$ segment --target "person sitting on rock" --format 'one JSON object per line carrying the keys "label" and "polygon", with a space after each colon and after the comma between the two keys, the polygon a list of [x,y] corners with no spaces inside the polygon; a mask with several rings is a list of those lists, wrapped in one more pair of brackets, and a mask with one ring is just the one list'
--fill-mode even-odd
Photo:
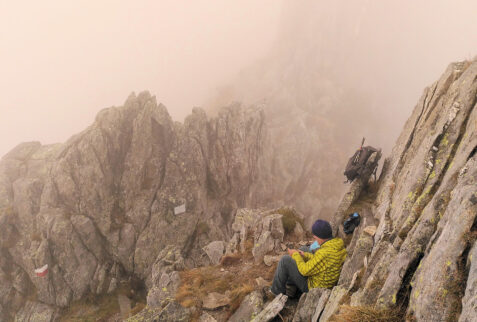
{"label": "person sitting on rock", "polygon": [[303,293],[313,288],[331,288],[336,284],[339,278],[341,269],[346,257],[346,251],[342,238],[333,238],[331,226],[326,220],[317,220],[312,227],[313,236],[320,246],[314,254],[310,252],[305,252],[301,250],[292,249],[288,249],[289,255],[283,255],[278,264],[270,290],[275,296],[281,293],[291,296],[295,295],[286,291],[295,288],[295,287]]}

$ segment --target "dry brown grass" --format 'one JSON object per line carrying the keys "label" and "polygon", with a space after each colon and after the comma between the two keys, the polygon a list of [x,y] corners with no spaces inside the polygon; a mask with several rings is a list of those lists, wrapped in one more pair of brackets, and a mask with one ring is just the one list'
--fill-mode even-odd
{"label": "dry brown grass", "polygon": [[129,316],[133,316],[140,312],[141,311],[146,307],[146,304],[139,302],[137,303],[136,304],[133,308],[132,308],[130,313]]}
{"label": "dry brown grass", "polygon": [[196,268],[180,272],[181,280],[181,284],[175,295],[176,300],[184,307],[195,307],[200,311],[202,307],[202,301],[210,292],[217,292],[223,294],[227,292],[231,303],[224,309],[227,316],[229,316],[239,307],[245,296],[258,288],[255,279],[261,277],[267,280],[272,280],[276,265],[269,267],[263,264],[254,264],[249,251],[239,254],[228,255],[229,260],[225,260],[223,265],[203,267]]}
{"label": "dry brown grass", "polygon": [[297,222],[301,224],[304,230],[305,228],[304,222],[303,220],[297,213],[294,209],[286,207],[284,207],[274,211],[277,213],[282,215],[282,222],[284,229],[286,235],[287,233],[287,235],[292,233],[295,227]]}
{"label": "dry brown grass", "polygon": [[220,261],[220,265],[225,267],[235,265],[241,262],[242,260],[242,256],[239,254],[228,254],[224,256],[223,256]]}
{"label": "dry brown grass", "polygon": [[334,315],[329,321],[336,322],[350,322],[354,321],[367,322],[399,322],[404,321],[404,313],[398,310],[384,309],[379,310],[372,307],[366,306],[356,306],[342,305],[338,314]]}

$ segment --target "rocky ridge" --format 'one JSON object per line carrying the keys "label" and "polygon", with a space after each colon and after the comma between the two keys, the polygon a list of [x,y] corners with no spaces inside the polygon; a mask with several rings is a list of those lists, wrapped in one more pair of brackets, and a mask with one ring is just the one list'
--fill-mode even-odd
{"label": "rocky ridge", "polygon": [[[183,124],[172,121],[165,107],[158,103],[148,92],[131,95],[122,107],[111,107],[100,112],[93,125],[63,144],[43,146],[37,142],[21,144],[4,156],[0,164],[0,222],[1,228],[0,247],[2,254],[0,261],[0,302],[1,320],[9,320],[16,316],[28,316],[29,312],[40,311],[53,319],[61,309],[89,294],[103,294],[114,291],[121,281],[135,279],[149,290],[160,277],[155,276],[153,268],[163,266],[164,249],[171,244],[184,259],[180,264],[190,267],[207,264],[208,260],[201,248],[211,241],[228,239],[235,209],[245,206],[250,202],[250,188],[257,174],[257,164],[265,131],[263,115],[259,109],[246,109],[236,105],[224,109],[218,117],[209,120],[202,110],[196,108]],[[49,264],[47,277],[35,277],[34,269]]]}
{"label": "rocky ridge", "polygon": [[[220,253],[220,245],[208,246],[213,241],[231,241],[222,248],[231,253],[246,238],[242,228],[233,225],[238,209],[273,203],[274,197],[283,202],[283,194],[300,195],[300,188],[307,180],[287,181],[294,170],[282,177],[273,175],[297,155],[283,154],[284,162],[278,169],[274,162],[280,155],[273,153],[273,132],[260,108],[244,108],[236,104],[223,109],[216,118],[209,119],[202,110],[196,108],[183,124],[172,121],[165,108],[147,93],[130,96],[123,106],[106,109],[99,113],[93,125],[64,144],[44,146],[36,142],[20,144],[0,161],[0,282],[0,320],[57,320],[64,308],[90,294],[106,294],[114,291],[121,282],[135,280],[138,288],[148,290],[148,307],[143,312],[151,318],[188,320],[189,312],[172,300],[178,281],[178,270],[211,264],[207,250]],[[367,180],[355,181],[345,195],[333,219],[334,230],[344,237],[339,225],[350,210],[359,208],[365,220],[352,236],[346,239],[349,254],[338,285],[329,291],[315,290],[301,297],[294,320],[298,321],[310,319],[324,321],[340,314],[344,304],[381,310],[399,310],[410,320],[425,321],[454,320],[471,321],[477,316],[475,301],[476,268],[472,259],[475,252],[477,206],[476,127],[477,61],[450,64],[439,81],[427,88],[404,128],[390,156],[385,161],[375,195],[363,201]],[[261,261],[263,256],[279,245],[282,238],[280,227],[273,216],[260,223],[254,238],[256,247],[254,255]],[[299,178],[307,179],[308,160],[298,159]],[[33,269],[49,264],[47,277],[36,277]],[[288,188],[278,193],[273,189],[277,186]]]}
{"label": "rocky ridge", "polygon": [[[378,312],[398,312],[403,320],[416,321],[474,321],[477,316],[475,285],[476,275],[474,254],[477,242],[477,60],[450,64],[440,79],[426,89],[403,130],[389,158],[385,160],[376,195],[364,209],[365,221],[348,242],[348,257],[344,265],[338,285],[331,290],[331,294],[313,295],[321,290],[311,292],[301,300],[314,296],[311,306],[316,308],[313,315],[308,314],[307,318],[314,317],[313,321],[327,321],[331,316],[340,317],[340,309],[344,304],[351,305],[346,310],[369,308]],[[347,212],[358,204],[363,197],[359,188],[361,182],[354,182],[345,195],[334,218],[334,225],[340,236],[344,237],[340,223]]]}
{"label": "rocky ridge", "polygon": [[[475,261],[477,230],[477,60],[469,62],[453,63],[446,70],[440,79],[425,90],[423,95],[406,124],[390,156],[386,160],[374,193],[366,191],[369,175],[353,182],[344,196],[333,219],[334,231],[346,241],[348,253],[338,284],[330,290],[315,289],[301,296],[295,314],[288,320],[299,321],[340,321],[359,320],[367,316],[381,317],[386,320],[429,321],[473,321],[477,318]],[[359,209],[362,216],[362,223],[350,237],[343,233],[341,224],[348,213]],[[278,297],[256,315],[254,321],[271,321],[283,305],[282,299]],[[369,162],[377,162],[380,156],[378,152]]]}

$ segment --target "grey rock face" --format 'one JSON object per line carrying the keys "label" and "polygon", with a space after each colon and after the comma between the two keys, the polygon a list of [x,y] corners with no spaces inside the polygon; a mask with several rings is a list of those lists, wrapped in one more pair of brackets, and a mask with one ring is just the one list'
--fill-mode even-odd
{"label": "grey rock face", "polygon": [[321,322],[325,322],[329,320],[332,316],[333,315],[339,311],[339,307],[343,302],[345,297],[348,293],[348,291],[342,287],[338,286],[337,286],[332,289],[325,307],[322,313],[321,314],[319,321]]}
{"label": "grey rock face", "polygon": [[[181,124],[172,122],[167,110],[146,92],[137,96],[131,95],[122,107],[114,107],[100,111],[93,125],[63,144],[42,146],[38,143],[23,143],[2,158],[0,165],[0,223],[2,223],[0,271],[0,279],[19,281],[15,283],[2,283],[0,301],[3,316],[12,318],[24,304],[27,294],[52,307],[64,307],[90,293],[102,294],[114,289],[117,282],[133,275],[143,280],[150,289],[157,284],[168,265],[172,271],[179,269],[165,263],[159,254],[172,243],[183,257],[182,263],[172,260],[175,266],[196,266],[203,262],[203,247],[212,241],[228,239],[233,212],[239,206],[245,206],[249,200],[250,185],[254,182],[262,137],[265,132],[262,113],[257,109],[244,109],[237,105],[226,108],[215,119],[208,119],[202,110],[197,109]],[[49,274],[44,278],[34,277],[34,269],[49,264]],[[185,213],[175,213],[174,208],[185,205]]]}
{"label": "grey rock face", "polygon": [[157,284],[152,287],[148,293],[147,298],[147,305],[151,307],[160,307],[164,300],[169,300],[173,298],[180,284],[180,277],[178,272],[176,271],[169,273],[163,272],[160,279]]}
{"label": "grey rock face", "polygon": [[209,244],[203,248],[210,260],[212,265],[217,265],[220,261],[225,249],[223,241],[214,241]]}
{"label": "grey rock face", "polygon": [[[426,90],[404,128],[390,156],[385,162],[379,181],[376,197],[366,202],[374,218],[356,230],[348,246],[348,256],[342,270],[338,286],[334,287],[319,320],[326,321],[339,312],[340,305],[369,306],[379,309],[391,309],[407,307],[406,319],[420,321],[476,321],[475,288],[475,266],[472,259],[475,255],[477,221],[477,60],[473,61],[451,64],[440,79]],[[367,178],[364,182],[354,182],[343,198],[333,222],[334,231],[341,234],[338,228],[344,220],[343,216],[359,201],[364,190]],[[301,304],[300,310],[307,309]]]}
{"label": "grey rock face", "polygon": [[303,322],[312,320],[315,315],[319,316],[321,313],[326,303],[331,292],[329,289],[314,288],[307,293],[302,294],[299,301],[295,314],[293,318],[293,322]]}
{"label": "grey rock face", "polygon": [[240,306],[233,315],[229,318],[228,322],[246,322],[250,321],[262,310],[263,306],[263,298],[261,292],[255,291],[245,297]]}
{"label": "grey rock face", "polygon": [[470,264],[467,282],[466,281],[466,286],[465,295],[462,300],[462,310],[461,314],[459,318],[459,322],[469,322],[474,320],[477,315],[477,262],[476,264],[477,256],[477,243],[474,242],[474,245],[471,250],[468,257]]}
{"label": "grey rock face", "polygon": [[53,307],[37,302],[27,301],[26,303],[18,313],[15,318],[15,321],[43,321],[48,322],[53,321],[57,318],[58,314],[57,310]]}
{"label": "grey rock face", "polygon": [[271,251],[280,249],[280,244],[283,240],[284,234],[284,230],[282,220],[282,215],[278,214],[270,214],[272,215],[265,216],[259,224],[255,232],[254,245],[252,251],[252,253],[256,262],[262,261],[265,255]]}
{"label": "grey rock face", "polygon": [[373,247],[373,238],[367,233],[363,230],[359,236],[359,238],[354,246],[352,254],[345,263],[342,268],[340,277],[339,281],[339,285],[349,286],[353,278],[354,274],[363,268],[364,264],[365,257],[369,256],[370,253]]}

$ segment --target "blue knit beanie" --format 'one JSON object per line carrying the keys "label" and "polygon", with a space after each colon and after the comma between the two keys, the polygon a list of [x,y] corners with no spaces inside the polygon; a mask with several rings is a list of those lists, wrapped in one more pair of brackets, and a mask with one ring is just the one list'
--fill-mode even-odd
{"label": "blue knit beanie", "polygon": [[332,238],[332,230],[331,225],[327,221],[318,219],[320,220],[316,220],[312,227],[312,234],[322,239],[328,239]]}

